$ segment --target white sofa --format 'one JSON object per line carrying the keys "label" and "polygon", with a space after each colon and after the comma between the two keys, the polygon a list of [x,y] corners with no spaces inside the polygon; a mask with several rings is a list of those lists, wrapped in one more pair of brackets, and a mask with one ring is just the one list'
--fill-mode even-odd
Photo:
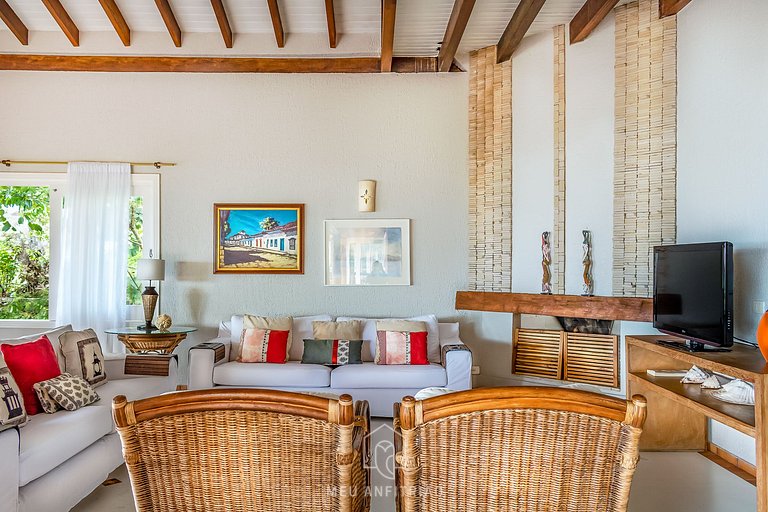
{"label": "white sofa", "polygon": [[368,400],[372,416],[392,417],[394,403],[426,387],[445,387],[456,391],[471,389],[472,354],[459,338],[458,323],[438,323],[436,318],[430,326],[429,341],[431,348],[429,365],[376,365],[373,361],[372,341],[375,337],[375,319],[365,319],[363,337],[365,341],[362,356],[364,363],[331,368],[327,366],[301,363],[304,339],[312,339],[312,320],[332,320],[329,315],[293,318],[292,343],[288,362],[284,364],[254,363],[240,363],[230,357],[232,343],[238,343],[242,332],[242,315],[234,315],[231,320],[220,324],[218,336],[212,343],[223,343],[225,350],[224,357],[217,361],[214,349],[191,347],[189,357],[189,389],[204,389],[216,386],[269,388],[293,391],[325,392],[335,394],[349,393],[356,400]]}
{"label": "white sofa", "polygon": [[[95,390],[101,398],[98,402],[75,411],[60,411],[54,414],[40,413],[31,417],[25,426],[0,432],[0,512],[60,512],[69,510],[102,483],[112,471],[123,463],[121,443],[112,420],[111,403],[114,396],[123,394],[130,400],[161,394],[176,389],[177,369],[175,359],[171,360],[168,377],[127,376],[124,372],[125,355],[105,355],[105,367],[109,381]],[[72,328],[68,326],[39,334],[1,342],[16,344],[38,339],[41,334],[47,334],[57,353],[63,371],[63,359],[58,342],[58,334]]]}

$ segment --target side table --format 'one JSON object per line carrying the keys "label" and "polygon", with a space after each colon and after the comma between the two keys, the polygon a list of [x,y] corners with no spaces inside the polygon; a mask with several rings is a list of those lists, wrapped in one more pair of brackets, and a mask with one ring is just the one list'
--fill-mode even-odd
{"label": "side table", "polygon": [[109,334],[114,334],[125,345],[129,352],[144,354],[148,353],[167,354],[171,354],[176,347],[186,338],[188,334],[197,330],[195,327],[183,326],[173,326],[166,330],[157,330],[149,331],[132,327],[125,327],[106,329],[105,332]]}

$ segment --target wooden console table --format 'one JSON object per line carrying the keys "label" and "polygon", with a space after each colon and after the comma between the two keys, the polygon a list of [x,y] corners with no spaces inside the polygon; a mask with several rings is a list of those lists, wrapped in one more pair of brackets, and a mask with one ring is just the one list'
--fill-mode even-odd
{"label": "wooden console table", "polygon": [[[637,393],[644,395],[648,401],[648,416],[640,442],[640,450],[705,450],[707,441],[707,419],[710,418],[733,428],[754,438],[756,442],[756,472],[758,512],[768,512],[768,366],[757,350],[741,345],[734,345],[731,352],[695,353],[684,352],[658,344],[656,340],[676,341],[675,336],[626,336],[628,396]],[[731,404],[715,399],[698,385],[683,385],[678,377],[654,377],[646,373],[647,369],[678,370],[687,370],[693,365],[709,371],[721,373],[753,383],[755,387],[755,407]]]}

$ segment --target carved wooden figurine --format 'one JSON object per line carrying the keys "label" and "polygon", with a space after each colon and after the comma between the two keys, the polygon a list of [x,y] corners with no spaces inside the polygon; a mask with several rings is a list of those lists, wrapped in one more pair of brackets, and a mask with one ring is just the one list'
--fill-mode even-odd
{"label": "carved wooden figurine", "polygon": [[583,296],[590,296],[594,295],[594,286],[592,274],[592,238],[591,231],[587,230],[582,230],[583,238]]}
{"label": "carved wooden figurine", "polygon": [[551,255],[550,236],[550,232],[546,231],[541,234],[542,265],[543,276],[542,279],[542,294],[552,294],[552,288],[551,279],[552,275],[550,269],[552,260]]}

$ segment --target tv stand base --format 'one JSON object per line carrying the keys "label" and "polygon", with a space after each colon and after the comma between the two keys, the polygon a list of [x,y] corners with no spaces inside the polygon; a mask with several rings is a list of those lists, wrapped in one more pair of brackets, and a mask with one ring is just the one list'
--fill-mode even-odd
{"label": "tv stand base", "polygon": [[682,343],[678,342],[658,339],[657,343],[680,351],[691,352],[729,352],[732,350],[728,348],[717,348],[708,346],[703,343],[691,340],[686,340]]}

